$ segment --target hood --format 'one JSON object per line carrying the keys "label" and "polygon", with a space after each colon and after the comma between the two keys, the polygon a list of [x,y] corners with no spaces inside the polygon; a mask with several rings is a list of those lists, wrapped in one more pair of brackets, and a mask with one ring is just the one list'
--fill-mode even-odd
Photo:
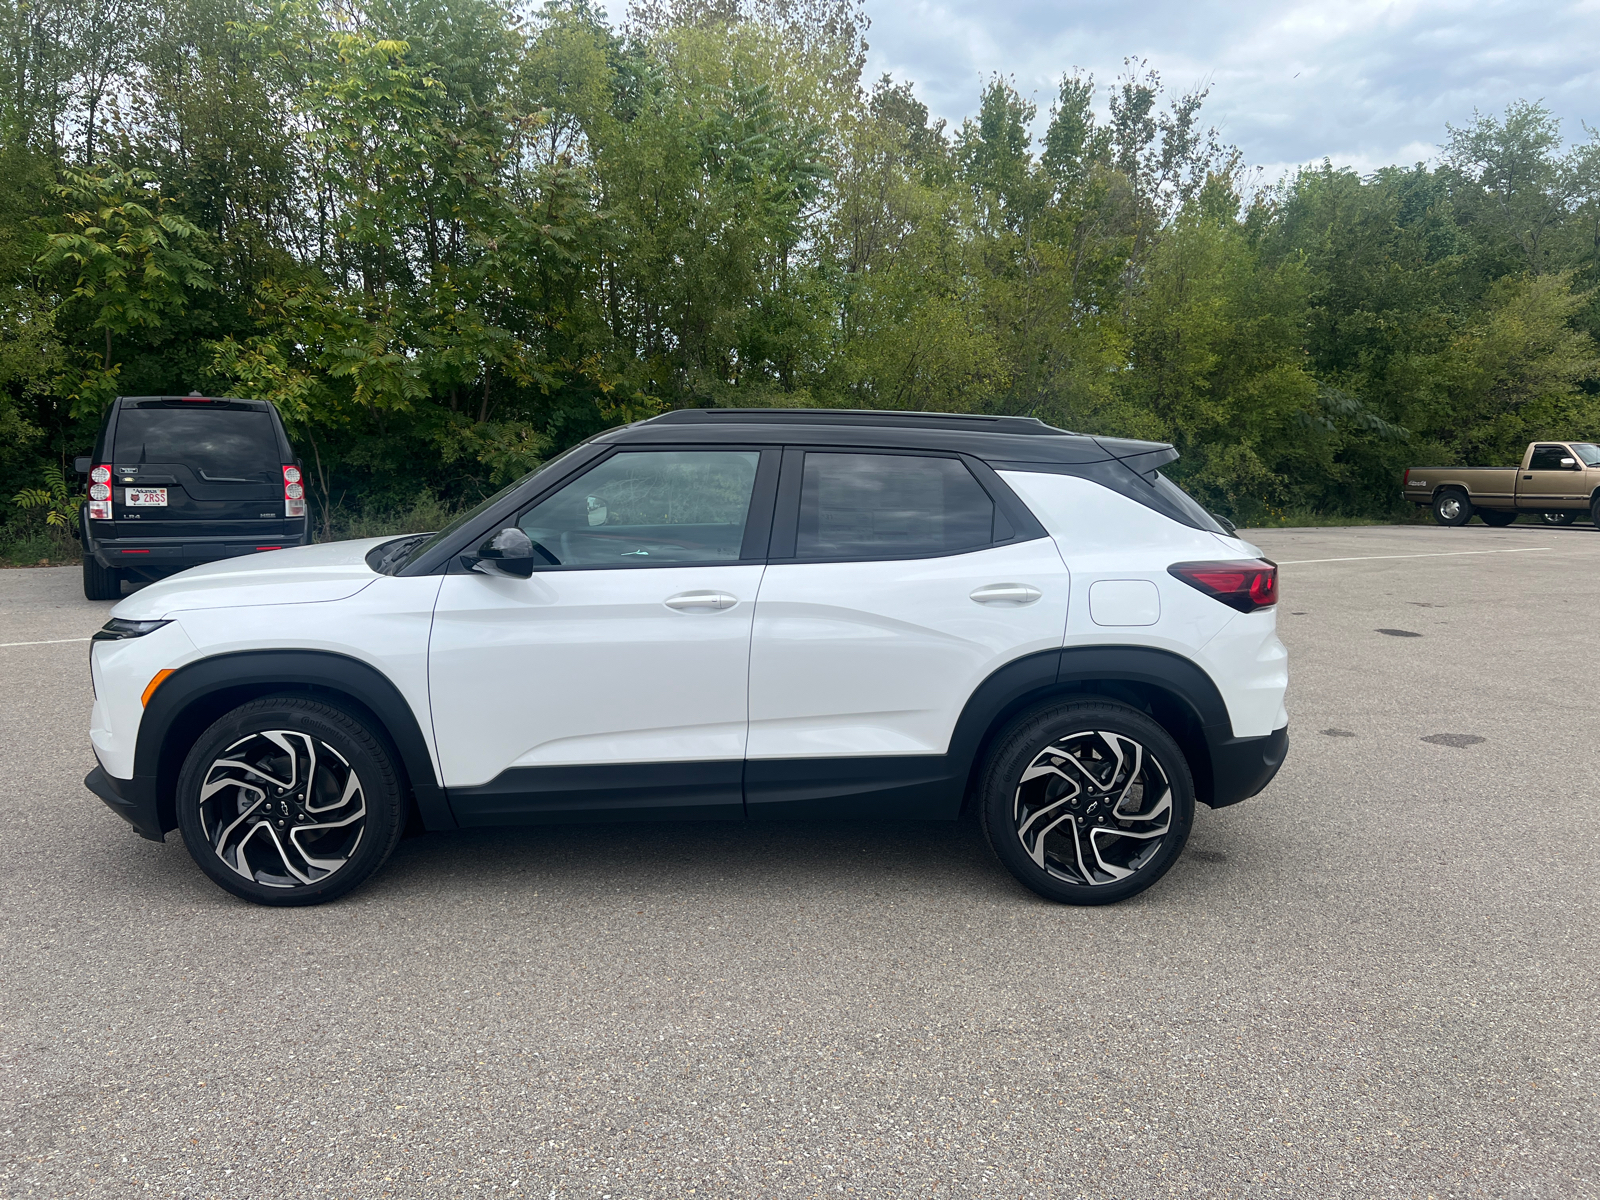
{"label": "hood", "polygon": [[370,549],[394,538],[387,537],[329,543],[240,556],[195,567],[150,585],[121,601],[112,610],[112,616],[137,620],[159,619],[188,610],[334,601],[350,597],[379,577],[364,561]]}

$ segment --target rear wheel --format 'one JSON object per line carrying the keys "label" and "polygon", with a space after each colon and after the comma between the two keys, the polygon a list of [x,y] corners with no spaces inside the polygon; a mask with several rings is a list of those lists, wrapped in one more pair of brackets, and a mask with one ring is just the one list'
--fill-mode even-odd
{"label": "rear wheel", "polygon": [[1432,509],[1436,522],[1445,526],[1460,526],[1468,522],[1473,514],[1473,506],[1465,494],[1456,490],[1441,491],[1434,499]]}
{"label": "rear wheel", "polygon": [[404,826],[403,798],[389,753],[376,735],[353,717],[333,707],[298,697],[273,697],[246,703],[212,725],[190,750],[178,780],[178,822],[189,853],[205,873],[231,893],[262,905],[292,906],[322,903],[346,894],[374,873],[392,853]]}
{"label": "rear wheel", "polygon": [[1517,513],[1504,511],[1480,509],[1478,515],[1486,525],[1493,527],[1505,527],[1514,523],[1517,518]]}
{"label": "rear wheel", "polygon": [[1591,500],[1590,510],[1591,520],[1596,528],[1600,530],[1600,493],[1597,493]]}
{"label": "rear wheel", "polygon": [[1193,786],[1187,761],[1167,731],[1142,713],[1118,704],[1068,701],[1024,713],[1000,738],[983,774],[981,814],[986,836],[998,858],[1022,884],[1048,899],[1078,905],[1115,903],[1143,891],[1162,877],[1180,855],[1189,835],[1193,814]]}
{"label": "rear wheel", "polygon": [[95,601],[118,599],[121,595],[121,575],[119,571],[102,566],[92,555],[85,554],[82,558],[83,590],[86,598]]}
{"label": "rear wheel", "polygon": [[1571,525],[1576,520],[1578,513],[1571,511],[1553,510],[1540,513],[1540,518],[1543,524],[1551,526],[1564,526]]}

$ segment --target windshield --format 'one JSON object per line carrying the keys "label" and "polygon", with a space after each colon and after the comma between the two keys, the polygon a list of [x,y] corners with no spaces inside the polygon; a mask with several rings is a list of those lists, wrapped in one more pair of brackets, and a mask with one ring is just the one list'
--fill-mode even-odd
{"label": "windshield", "polygon": [[384,552],[378,560],[382,565],[373,564],[375,569],[393,575],[482,514],[519,487],[528,479],[547,470],[563,460],[588,442],[570,448],[504,487],[474,507],[460,514],[432,535],[414,535],[410,538],[388,543],[378,548]]}
{"label": "windshield", "polygon": [[1588,443],[1572,443],[1570,448],[1582,461],[1588,467],[1600,466],[1600,446]]}

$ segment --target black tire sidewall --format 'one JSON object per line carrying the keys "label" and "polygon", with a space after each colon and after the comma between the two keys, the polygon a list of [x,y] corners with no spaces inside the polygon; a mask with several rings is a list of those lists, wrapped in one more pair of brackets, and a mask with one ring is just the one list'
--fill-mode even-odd
{"label": "black tire sidewall", "polygon": [[[1471,519],[1474,510],[1469,498],[1454,489],[1449,489],[1439,493],[1432,502],[1433,515],[1438,524],[1449,527],[1457,527],[1465,524]],[[1459,499],[1462,505],[1462,511],[1459,517],[1453,519],[1445,517],[1441,511],[1441,506],[1445,500],[1451,498]]]}
{"label": "black tire sidewall", "polygon": [[[176,800],[178,824],[184,843],[195,863],[217,884],[240,898],[268,906],[300,906],[329,902],[352,891],[380,868],[392,852],[403,831],[405,808],[396,770],[384,742],[355,717],[335,707],[301,697],[272,697],[250,702],[226,714],[203,733],[188,753],[179,777]],[[199,820],[198,794],[207,769],[226,747],[249,734],[271,729],[293,730],[309,734],[335,748],[359,775],[367,804],[366,830],[352,860],[321,882],[294,888],[268,887],[243,878],[219,859],[206,838]]]}
{"label": "black tire sidewall", "polygon": [[97,601],[121,598],[121,574],[117,570],[104,567],[90,554],[83,554],[82,559],[83,589],[87,599]]}
{"label": "black tire sidewall", "polygon": [[[1146,890],[1160,880],[1182,854],[1192,827],[1195,800],[1192,775],[1187,761],[1175,740],[1159,723],[1133,708],[1112,702],[1066,701],[1042,705],[1020,715],[996,741],[980,778],[979,815],[987,840],[1002,864],[1023,884],[1044,898],[1074,905],[1114,904]],[[1142,743],[1155,756],[1167,774],[1173,795],[1173,824],[1157,857],[1129,879],[1106,885],[1091,886],[1075,885],[1057,878],[1031,861],[1016,835],[1011,813],[1017,780],[1025,766],[1050,742],[1089,728],[1122,733]]]}

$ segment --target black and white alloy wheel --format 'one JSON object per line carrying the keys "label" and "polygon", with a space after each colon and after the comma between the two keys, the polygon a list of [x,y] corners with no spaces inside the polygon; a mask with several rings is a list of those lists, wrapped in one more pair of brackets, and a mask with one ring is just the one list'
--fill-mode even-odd
{"label": "black and white alloy wheel", "polygon": [[1161,877],[1181,853],[1192,823],[1193,791],[1187,764],[1168,733],[1144,714],[1117,704],[1062,703],[1024,715],[1001,740],[986,772],[983,815],[986,834],[999,859],[1025,884],[1045,897],[1083,906],[1114,902],[1142,891]]}
{"label": "black and white alloy wheel", "polygon": [[203,735],[186,760],[179,784],[179,823],[192,857],[217,882],[237,895],[266,905],[316,904],[346,893],[377,869],[392,850],[401,828],[399,796],[392,765],[382,744],[354,718],[336,709],[304,699],[285,697],[252,702],[228,714]]}

